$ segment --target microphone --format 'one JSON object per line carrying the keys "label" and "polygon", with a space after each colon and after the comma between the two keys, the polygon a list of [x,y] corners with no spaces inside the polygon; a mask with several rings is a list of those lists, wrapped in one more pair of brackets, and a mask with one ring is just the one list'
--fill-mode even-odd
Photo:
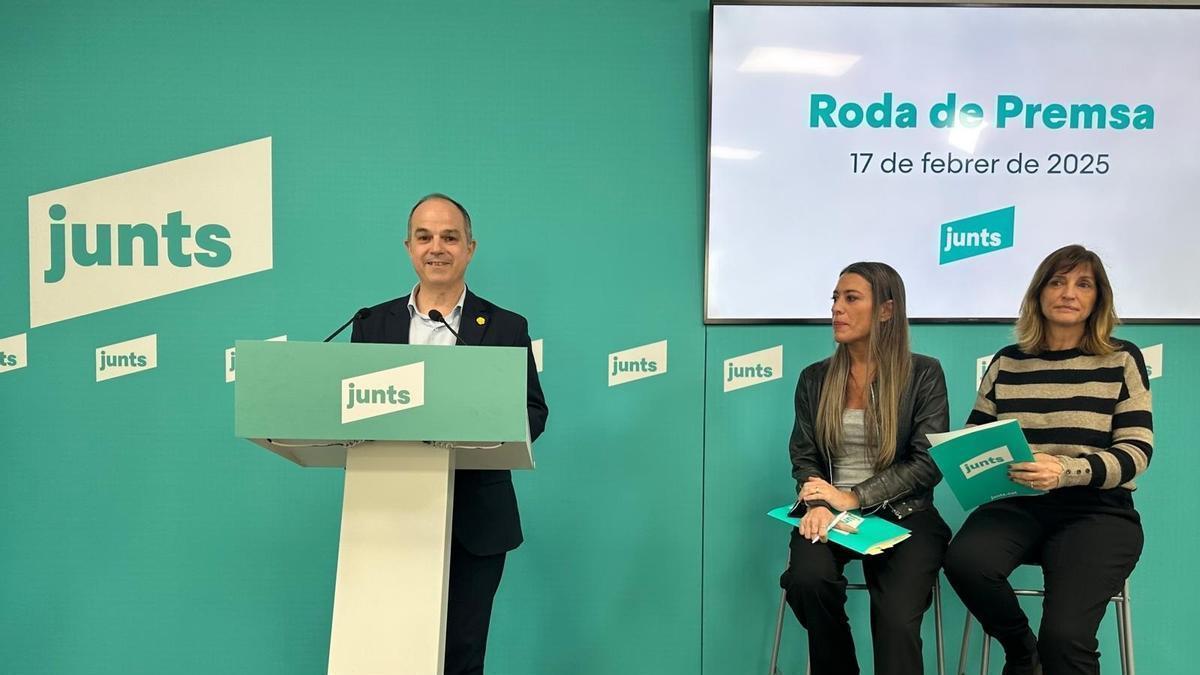
{"label": "microphone", "polygon": [[322,341],[325,342],[329,342],[342,332],[353,322],[357,320],[362,320],[370,316],[372,312],[371,308],[363,307],[356,312],[354,316],[346,322],[329,336]]}
{"label": "microphone", "polygon": [[455,330],[450,326],[441,312],[436,309],[430,309],[428,313],[429,318],[439,322],[446,326],[449,331],[454,335],[457,341],[466,344]]}

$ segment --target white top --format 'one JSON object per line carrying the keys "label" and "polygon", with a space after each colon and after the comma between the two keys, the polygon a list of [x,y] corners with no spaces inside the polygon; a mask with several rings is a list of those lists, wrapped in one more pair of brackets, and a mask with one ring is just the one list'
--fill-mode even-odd
{"label": "white top", "polygon": [[[409,344],[418,345],[435,345],[450,346],[456,344],[456,340],[453,334],[441,322],[430,319],[428,315],[420,312],[414,302],[419,289],[419,283],[413,287],[409,297],[408,306],[410,317]],[[466,291],[465,285],[454,309],[444,317],[455,332],[459,332]]]}
{"label": "white top", "polygon": [[832,470],[834,486],[840,489],[849,489],[875,474],[875,463],[878,454],[877,449],[868,449],[865,422],[865,411],[861,409],[845,409],[843,413],[842,428],[842,447],[836,448],[831,452],[833,464]]}

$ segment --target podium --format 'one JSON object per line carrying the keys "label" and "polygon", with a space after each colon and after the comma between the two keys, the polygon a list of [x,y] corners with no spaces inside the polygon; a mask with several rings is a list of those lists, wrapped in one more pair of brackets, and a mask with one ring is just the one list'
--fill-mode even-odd
{"label": "podium", "polygon": [[240,341],[236,342],[235,433],[302,467],[345,467],[345,479],[328,668],[329,675],[441,675],[443,669],[455,469],[534,469],[526,412],[527,354],[523,348],[327,343]]}

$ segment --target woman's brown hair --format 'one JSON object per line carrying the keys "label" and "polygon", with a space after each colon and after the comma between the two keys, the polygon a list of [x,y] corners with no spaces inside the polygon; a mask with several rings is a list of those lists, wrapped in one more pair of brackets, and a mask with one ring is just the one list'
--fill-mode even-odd
{"label": "woman's brown hair", "polygon": [[1041,308],[1041,293],[1054,276],[1067,273],[1081,265],[1090,266],[1096,287],[1097,295],[1093,308],[1086,320],[1084,334],[1078,349],[1087,354],[1100,355],[1112,353],[1116,348],[1111,339],[1112,331],[1119,322],[1115,309],[1112,290],[1104,265],[1097,254],[1080,245],[1069,245],[1056,250],[1044,259],[1038,267],[1023,298],[1014,332],[1020,349],[1027,354],[1038,354],[1046,349],[1046,320]]}

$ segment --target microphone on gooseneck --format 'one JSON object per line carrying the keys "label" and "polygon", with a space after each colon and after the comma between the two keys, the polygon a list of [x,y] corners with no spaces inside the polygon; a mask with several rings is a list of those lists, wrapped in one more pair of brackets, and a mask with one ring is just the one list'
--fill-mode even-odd
{"label": "microphone on gooseneck", "polygon": [[441,312],[436,309],[430,309],[428,313],[429,318],[435,321],[437,321],[446,326],[449,331],[454,335],[457,341],[466,344],[461,337],[449,324]]}
{"label": "microphone on gooseneck", "polygon": [[370,308],[364,307],[356,312],[354,316],[326,338],[323,342],[329,342],[342,332],[353,322],[357,320],[362,320],[370,316],[372,312]]}

